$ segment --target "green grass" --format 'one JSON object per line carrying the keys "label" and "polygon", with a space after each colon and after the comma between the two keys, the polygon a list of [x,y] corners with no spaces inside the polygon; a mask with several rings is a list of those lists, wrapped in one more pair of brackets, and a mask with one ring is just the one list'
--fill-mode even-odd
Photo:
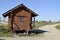
{"label": "green grass", "polygon": [[0,37],[13,37],[11,32],[0,32]]}
{"label": "green grass", "polygon": [[0,27],[0,37],[12,37],[13,35],[10,31],[9,33],[8,26],[7,25],[3,25],[1,26]]}
{"label": "green grass", "polygon": [[57,25],[55,28],[59,30],[60,30],[60,25]]}

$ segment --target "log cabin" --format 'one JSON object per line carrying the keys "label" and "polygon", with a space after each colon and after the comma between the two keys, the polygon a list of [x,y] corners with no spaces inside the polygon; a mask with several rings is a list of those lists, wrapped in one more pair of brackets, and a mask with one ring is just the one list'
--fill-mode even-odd
{"label": "log cabin", "polygon": [[8,15],[8,26],[9,30],[13,32],[18,31],[24,31],[28,33],[28,31],[33,29],[35,26],[35,25],[34,23],[32,27],[32,21],[33,19],[35,23],[35,17],[39,15],[37,14],[33,11],[24,5],[22,4],[21,4],[15,7],[10,10],[9,10],[1,15],[3,15],[3,17],[7,17]]}

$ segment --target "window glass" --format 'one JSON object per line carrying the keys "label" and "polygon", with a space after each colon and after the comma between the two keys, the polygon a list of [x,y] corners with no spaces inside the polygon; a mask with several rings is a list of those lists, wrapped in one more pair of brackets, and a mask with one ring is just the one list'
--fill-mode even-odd
{"label": "window glass", "polygon": [[19,22],[24,22],[24,16],[19,16],[18,19]]}

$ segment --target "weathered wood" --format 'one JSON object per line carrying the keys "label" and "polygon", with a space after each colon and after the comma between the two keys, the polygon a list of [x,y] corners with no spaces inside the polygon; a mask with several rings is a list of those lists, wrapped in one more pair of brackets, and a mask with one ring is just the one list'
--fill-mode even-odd
{"label": "weathered wood", "polygon": [[14,18],[13,20],[14,16],[11,11],[11,30],[13,34],[14,32],[13,24]]}

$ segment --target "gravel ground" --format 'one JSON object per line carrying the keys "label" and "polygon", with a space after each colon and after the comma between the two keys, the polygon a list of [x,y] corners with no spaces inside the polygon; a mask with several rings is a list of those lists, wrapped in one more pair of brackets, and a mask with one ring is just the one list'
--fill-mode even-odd
{"label": "gravel ground", "polygon": [[34,37],[30,36],[31,37],[27,36],[23,36],[19,37],[20,36],[10,37],[0,37],[0,39],[5,40],[3,39],[8,40],[60,40],[60,30],[58,30],[54,27],[57,25],[60,25],[59,24],[55,24],[51,25],[47,25],[43,27],[38,28],[41,30],[49,31],[42,34],[44,35],[41,34],[37,36]]}

